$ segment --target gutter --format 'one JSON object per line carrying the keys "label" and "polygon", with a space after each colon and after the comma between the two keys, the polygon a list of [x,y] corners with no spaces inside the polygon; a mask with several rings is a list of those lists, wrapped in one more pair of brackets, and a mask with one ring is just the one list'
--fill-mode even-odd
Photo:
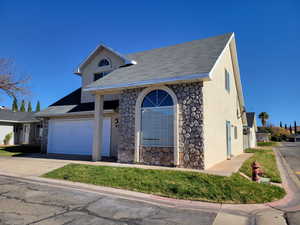
{"label": "gutter", "polygon": [[11,123],[21,123],[19,124],[24,123],[36,123],[41,121],[21,121],[7,120],[0,120],[0,122]]}
{"label": "gutter", "polygon": [[171,84],[184,81],[191,81],[200,80],[205,81],[210,79],[209,73],[203,73],[199,74],[196,74],[186,75],[168,78],[155,79],[143,81],[141,81],[129,83],[116,84],[104,86],[90,87],[84,88],[83,91],[108,91],[122,89],[132,88],[158,84]]}
{"label": "gutter", "polygon": [[[38,118],[51,117],[58,117],[75,116],[87,116],[94,115],[94,111],[84,111],[80,112],[76,112],[66,113],[53,114],[49,114],[39,115],[41,116],[37,115],[34,117]],[[110,114],[115,112],[115,110],[111,109],[107,110],[104,110],[104,114]]]}

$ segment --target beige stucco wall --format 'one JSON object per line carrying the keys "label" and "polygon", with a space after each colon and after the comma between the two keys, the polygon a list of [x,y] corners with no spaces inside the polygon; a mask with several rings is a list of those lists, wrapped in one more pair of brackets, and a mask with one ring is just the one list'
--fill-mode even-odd
{"label": "beige stucco wall", "polygon": [[249,147],[251,148],[255,148],[257,145],[256,137],[256,133],[255,128],[251,127],[253,128],[250,128],[249,139]]}
{"label": "beige stucco wall", "polygon": [[[243,126],[242,119],[237,117],[237,109],[240,117],[240,111],[238,103],[237,93],[230,50],[229,46],[227,46],[224,52],[221,56],[212,73],[212,80],[204,82],[203,87],[204,133],[204,160],[205,168],[208,168],[219,162],[227,159],[226,129],[226,121],[230,121],[232,126],[231,131],[232,154],[237,155],[243,153]],[[225,88],[225,68],[230,74],[230,93]],[[237,126],[237,139],[235,139],[233,126]]]}
{"label": "beige stucco wall", "polygon": [[250,148],[254,148],[257,147],[257,141],[256,134],[257,130],[256,119],[254,119],[254,122],[253,127],[250,128],[249,137],[249,146]]}
{"label": "beige stucco wall", "polygon": [[[105,49],[101,49],[96,55],[82,70],[82,87],[92,83],[94,80],[94,74],[107,71],[111,71],[117,68],[121,65],[123,64],[123,60],[118,56],[111,52]],[[81,101],[82,103],[89,102],[94,102],[95,98],[94,97],[91,93],[83,92],[82,91]],[[111,61],[111,65],[100,67],[99,68],[98,64],[102,58],[107,58]],[[118,95],[106,95],[104,99],[105,100],[111,100],[118,99]]]}

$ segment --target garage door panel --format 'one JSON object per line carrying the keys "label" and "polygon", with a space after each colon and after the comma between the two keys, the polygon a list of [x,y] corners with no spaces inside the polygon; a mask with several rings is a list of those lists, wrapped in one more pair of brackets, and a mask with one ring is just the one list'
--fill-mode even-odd
{"label": "garage door panel", "polygon": [[[48,151],[49,153],[66,154],[91,155],[92,155],[93,137],[94,123],[93,119],[68,120],[56,119],[49,121],[49,134]],[[108,144],[106,141],[103,153],[106,153],[105,157],[109,155],[110,145],[110,141]],[[110,137],[110,129],[105,129],[103,134]],[[104,123],[107,127],[107,120],[111,120],[108,118],[106,118]]]}

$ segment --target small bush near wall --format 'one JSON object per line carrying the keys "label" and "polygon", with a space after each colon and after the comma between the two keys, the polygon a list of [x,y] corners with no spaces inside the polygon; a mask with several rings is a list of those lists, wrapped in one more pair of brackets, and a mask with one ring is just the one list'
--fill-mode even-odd
{"label": "small bush near wall", "polygon": [[275,142],[258,142],[257,145],[260,146],[275,146],[278,144]]}
{"label": "small bush near wall", "polygon": [[8,133],[5,137],[3,141],[4,143],[4,145],[8,145],[10,142],[10,141],[12,138],[13,133],[11,132],[12,133]]}

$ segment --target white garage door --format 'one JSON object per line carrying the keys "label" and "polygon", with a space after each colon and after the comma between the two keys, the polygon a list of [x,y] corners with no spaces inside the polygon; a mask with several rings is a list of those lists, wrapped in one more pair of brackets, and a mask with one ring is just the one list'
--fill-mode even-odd
{"label": "white garage door", "polygon": [[[92,155],[93,140],[94,126],[94,119],[49,119],[48,144],[48,153],[65,154],[91,155]],[[102,156],[110,156],[110,148],[111,126],[111,121],[109,117],[105,117],[103,123],[103,141]]]}

